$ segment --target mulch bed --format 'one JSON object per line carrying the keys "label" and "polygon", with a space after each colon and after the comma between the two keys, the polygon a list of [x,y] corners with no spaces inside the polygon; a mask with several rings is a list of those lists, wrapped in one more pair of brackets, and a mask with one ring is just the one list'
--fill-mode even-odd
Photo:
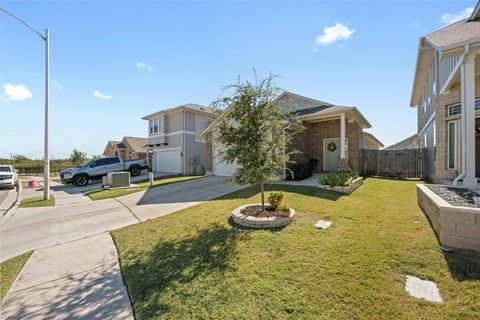
{"label": "mulch bed", "polygon": [[261,217],[267,217],[265,218],[271,217],[282,216],[281,212],[273,208],[266,206],[265,205],[265,210],[262,210],[262,208],[259,204],[255,206],[250,206],[241,210],[240,212],[244,215],[248,216]]}
{"label": "mulch bed", "polygon": [[457,188],[451,188],[443,186],[435,185],[426,185],[429,189],[453,206],[459,206],[464,207],[477,208],[473,200],[473,197],[478,195],[477,194],[467,189]]}

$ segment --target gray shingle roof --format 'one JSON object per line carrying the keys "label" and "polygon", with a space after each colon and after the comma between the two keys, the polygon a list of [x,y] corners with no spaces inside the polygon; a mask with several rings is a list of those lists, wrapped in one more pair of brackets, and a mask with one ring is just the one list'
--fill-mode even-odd
{"label": "gray shingle roof", "polygon": [[459,45],[465,42],[478,38],[480,41],[480,21],[476,20],[470,21],[468,19],[464,19],[439,30],[431,33],[425,36],[425,39],[438,48],[443,49],[451,47],[457,44]]}
{"label": "gray shingle roof", "polygon": [[147,152],[147,150],[145,146],[148,144],[148,138],[125,136],[122,142],[122,144],[126,142],[132,148],[134,152]]}
{"label": "gray shingle roof", "polygon": [[316,107],[309,108],[293,111],[292,113],[297,115],[300,116],[316,113],[316,112],[324,110],[330,107],[331,106],[318,106]]}

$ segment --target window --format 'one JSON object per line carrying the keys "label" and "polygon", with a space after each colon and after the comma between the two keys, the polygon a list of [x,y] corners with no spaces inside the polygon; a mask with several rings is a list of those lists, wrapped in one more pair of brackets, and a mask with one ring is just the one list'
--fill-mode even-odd
{"label": "window", "polygon": [[[447,107],[447,115],[450,116],[451,116],[462,113],[461,112],[461,105],[460,103],[448,106]],[[475,110],[480,110],[480,98],[476,98],[478,99],[475,99]]]}
{"label": "window", "polygon": [[209,120],[205,117],[197,114],[196,116],[195,114],[195,141],[198,142],[204,142],[204,137],[200,135],[206,127],[206,125],[208,121]]}
{"label": "window", "polygon": [[456,169],[456,160],[457,146],[456,135],[457,137],[456,130],[456,121],[452,121],[447,123],[448,129],[448,169]]}
{"label": "window", "polygon": [[116,157],[111,157],[113,158],[106,158],[105,161],[104,165],[108,165],[120,163],[120,159]]}
{"label": "window", "polygon": [[449,117],[450,116],[451,116],[462,113],[461,112],[461,105],[459,104],[455,104],[457,105],[452,105],[447,107],[448,109],[447,113]]}
{"label": "window", "polygon": [[152,134],[158,133],[162,132],[162,117],[158,117],[149,120],[149,133]]}

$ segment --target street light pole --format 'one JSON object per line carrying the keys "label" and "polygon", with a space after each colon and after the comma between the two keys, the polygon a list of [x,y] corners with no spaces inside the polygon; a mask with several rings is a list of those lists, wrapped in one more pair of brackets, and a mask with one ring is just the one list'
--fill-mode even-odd
{"label": "street light pole", "polygon": [[0,11],[1,11],[8,15],[22,24],[42,38],[45,43],[45,118],[44,153],[44,192],[43,199],[48,201],[50,193],[50,166],[49,143],[49,30],[45,28],[45,36],[44,36],[28,24],[22,20],[6,10],[0,7]]}
{"label": "street light pole", "polygon": [[49,71],[49,32],[48,27],[45,31],[45,87],[45,123],[44,150],[44,192],[43,199],[48,201],[50,194],[50,163],[49,140],[49,76],[50,78]]}

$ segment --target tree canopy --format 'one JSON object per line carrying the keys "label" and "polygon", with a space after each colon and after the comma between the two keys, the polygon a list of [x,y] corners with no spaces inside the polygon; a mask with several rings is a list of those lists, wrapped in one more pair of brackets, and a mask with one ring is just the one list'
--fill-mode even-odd
{"label": "tree canopy", "polygon": [[288,130],[293,123],[299,123],[296,116],[275,105],[275,100],[282,90],[273,84],[274,77],[270,74],[266,79],[257,80],[253,83],[249,81],[239,83],[225,87],[233,94],[220,98],[213,105],[215,109],[224,111],[218,113],[217,122],[212,135],[213,143],[221,146],[218,155],[221,161],[228,163],[236,163],[238,166],[231,178],[235,183],[244,184],[260,185],[262,196],[262,207],[264,207],[264,183],[271,183],[279,180],[279,176],[290,161],[290,155],[296,151],[289,147],[294,130]]}

